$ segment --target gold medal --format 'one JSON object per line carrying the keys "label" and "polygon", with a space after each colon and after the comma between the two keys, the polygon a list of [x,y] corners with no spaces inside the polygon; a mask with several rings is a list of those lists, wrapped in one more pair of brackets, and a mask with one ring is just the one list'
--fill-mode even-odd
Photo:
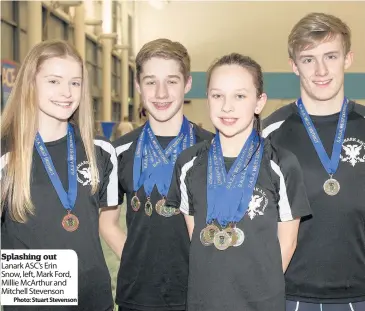
{"label": "gold medal", "polygon": [[161,215],[161,211],[164,206],[165,202],[165,201],[166,200],[162,199],[158,201],[155,206],[155,209],[158,214]]}
{"label": "gold medal", "polygon": [[77,217],[69,211],[67,215],[63,217],[62,224],[63,227],[66,231],[71,232],[72,232],[78,229],[79,225],[79,221]]}
{"label": "gold medal", "polygon": [[165,199],[162,199],[158,201],[155,206],[156,212],[160,215],[166,217],[170,217],[176,214],[176,210],[179,210],[165,205],[166,201]]}
{"label": "gold medal", "polygon": [[131,205],[132,209],[136,212],[140,209],[140,205],[141,205],[139,198],[137,197],[137,193],[132,197],[131,201]]}
{"label": "gold medal", "polygon": [[151,216],[153,211],[153,206],[151,202],[150,203],[150,198],[147,198],[147,202],[145,204],[145,212],[147,216]]}
{"label": "gold medal", "polygon": [[214,243],[215,247],[219,250],[226,250],[231,244],[232,240],[231,236],[225,231],[223,230],[215,234],[214,239]]}
{"label": "gold medal", "polygon": [[204,240],[208,243],[213,244],[214,240],[214,236],[220,231],[218,227],[212,223],[212,224],[207,225],[206,228],[202,229],[204,230]]}
{"label": "gold medal", "polygon": [[244,232],[239,228],[235,227],[234,230],[236,233],[237,240],[235,244],[233,244],[233,247],[237,247],[243,244],[245,237]]}
{"label": "gold medal", "polygon": [[203,228],[200,233],[200,239],[201,243],[205,246],[209,246],[213,244],[213,242],[211,241],[207,241],[205,238],[205,232],[206,228]]}
{"label": "gold medal", "polygon": [[323,186],[323,188],[326,194],[332,196],[336,195],[338,194],[340,190],[340,186],[339,182],[331,177],[329,178],[331,179],[326,180]]}

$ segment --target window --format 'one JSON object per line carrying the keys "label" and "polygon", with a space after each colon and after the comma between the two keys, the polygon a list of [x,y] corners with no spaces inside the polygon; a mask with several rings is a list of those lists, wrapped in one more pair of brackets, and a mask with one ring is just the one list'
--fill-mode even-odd
{"label": "window", "polygon": [[112,80],[112,89],[115,93],[115,96],[117,96],[121,97],[121,61],[118,57],[113,55],[112,58],[111,66]]}
{"label": "window", "polygon": [[27,4],[26,2],[14,1],[1,1],[1,19],[2,17],[1,26],[1,30],[2,42],[7,42],[1,45],[1,52],[2,58],[14,61],[18,63],[22,61],[27,51],[27,30],[26,32],[27,24],[27,15],[26,17]]}
{"label": "window", "polygon": [[72,43],[70,44],[75,44],[74,35],[74,28],[70,25],[68,25],[68,39],[67,37],[68,42]]}
{"label": "window", "polygon": [[134,71],[130,65],[129,67],[129,96],[130,98],[134,98]]}
{"label": "window", "polygon": [[3,21],[2,20],[1,27],[1,40],[2,42],[6,42],[6,44],[1,44],[1,57],[4,59],[15,60],[16,56],[15,55],[14,47],[15,27]]}
{"label": "window", "polygon": [[86,63],[90,78],[91,86],[95,86],[100,88],[101,90],[102,86],[102,77],[101,70],[99,70],[98,65],[98,49],[99,49],[98,45],[94,41],[89,38],[86,38]]}
{"label": "window", "polygon": [[134,55],[133,44],[133,32],[134,34],[133,27],[133,20],[132,16],[128,15],[128,35],[130,47],[129,48],[129,55]]}
{"label": "window", "polygon": [[122,103],[118,102],[113,101],[112,106],[112,121],[119,122],[120,122],[121,108],[121,104]]}
{"label": "window", "polygon": [[2,19],[5,19],[9,21],[16,21],[16,17],[15,14],[16,10],[15,5],[16,7],[16,2],[14,1],[1,1],[1,15]]}
{"label": "window", "polygon": [[63,20],[52,14],[51,13],[48,20],[47,31],[47,39],[60,39],[64,40],[67,39],[67,35],[66,30],[67,23],[63,21]]}

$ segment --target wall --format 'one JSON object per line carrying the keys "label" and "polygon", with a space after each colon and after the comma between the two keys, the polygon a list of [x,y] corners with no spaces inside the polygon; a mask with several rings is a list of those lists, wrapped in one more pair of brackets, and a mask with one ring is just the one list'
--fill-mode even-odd
{"label": "wall", "polygon": [[[365,41],[363,40],[365,31],[365,2],[336,1],[316,2],[280,2],[276,1],[266,2],[226,1],[172,1],[161,10],[155,9],[146,2],[140,1],[136,3],[136,45],[138,49],[146,42],[161,37],[166,37],[183,43],[188,49],[192,59],[192,72],[205,72],[214,59],[226,53],[239,52],[254,57],[262,66],[264,71],[268,73],[287,73],[291,72],[288,62],[287,49],[287,37],[293,25],[305,14],[315,11],[333,14],[341,18],[348,23],[352,30],[353,51],[355,52],[355,62],[348,72],[357,73],[365,73]],[[191,104],[186,106],[185,110],[188,117],[198,123],[202,122],[206,128],[211,128],[209,117],[206,112],[205,99],[193,99]],[[291,99],[276,99],[269,101],[263,113],[264,116],[270,113],[274,110],[291,101]]]}

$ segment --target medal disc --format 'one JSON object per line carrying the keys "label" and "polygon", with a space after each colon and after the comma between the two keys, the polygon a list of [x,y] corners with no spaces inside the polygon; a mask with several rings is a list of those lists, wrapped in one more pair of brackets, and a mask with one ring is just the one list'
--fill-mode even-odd
{"label": "medal disc", "polygon": [[212,244],[214,241],[214,236],[219,232],[219,228],[215,225],[214,224],[210,224],[206,226],[207,227],[203,229],[204,231],[204,240],[208,243]]}
{"label": "medal disc", "polygon": [[214,243],[215,247],[219,250],[226,250],[231,244],[232,239],[228,233],[224,231],[221,231],[214,235]]}
{"label": "medal disc", "polygon": [[63,228],[67,231],[72,232],[78,229],[79,225],[79,221],[77,217],[74,215],[70,213],[63,217],[62,224]]}
{"label": "medal disc", "polygon": [[131,205],[132,209],[136,212],[140,209],[140,201],[138,197],[136,196],[138,195],[136,195],[132,197],[131,201]]}
{"label": "medal disc", "polygon": [[331,178],[327,180],[326,181],[323,186],[324,190],[327,195],[333,196],[339,193],[340,188],[340,184],[339,183],[336,179]]}
{"label": "medal disc", "polygon": [[231,242],[230,246],[234,246],[237,243],[238,239],[236,231],[231,227],[229,227],[223,230],[228,233],[228,234],[231,238]]}
{"label": "medal disc", "polygon": [[155,209],[158,214],[161,215],[161,211],[164,206],[165,202],[165,201],[166,200],[162,199],[158,201],[155,206]]}
{"label": "medal disc", "polygon": [[200,233],[200,239],[201,243],[205,246],[209,246],[213,244],[213,241],[206,241],[205,236],[205,232],[206,228],[203,228]]}
{"label": "medal disc", "polygon": [[145,205],[145,212],[147,216],[151,216],[153,211],[153,207],[151,202],[149,201],[147,201]]}
{"label": "medal disc", "polygon": [[235,244],[234,243],[233,247],[237,247],[243,244],[245,237],[244,232],[239,228],[235,227],[234,230],[236,232],[237,240]]}

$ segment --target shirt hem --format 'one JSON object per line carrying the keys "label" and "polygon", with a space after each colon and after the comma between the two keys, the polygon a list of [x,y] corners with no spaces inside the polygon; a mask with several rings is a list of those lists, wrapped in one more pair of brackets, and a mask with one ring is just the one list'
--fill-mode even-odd
{"label": "shirt hem", "polygon": [[365,295],[353,297],[330,298],[326,297],[327,298],[315,297],[304,297],[300,296],[290,295],[286,294],[286,299],[290,301],[296,301],[310,303],[334,303],[332,304],[341,303],[353,303],[365,301]]}

